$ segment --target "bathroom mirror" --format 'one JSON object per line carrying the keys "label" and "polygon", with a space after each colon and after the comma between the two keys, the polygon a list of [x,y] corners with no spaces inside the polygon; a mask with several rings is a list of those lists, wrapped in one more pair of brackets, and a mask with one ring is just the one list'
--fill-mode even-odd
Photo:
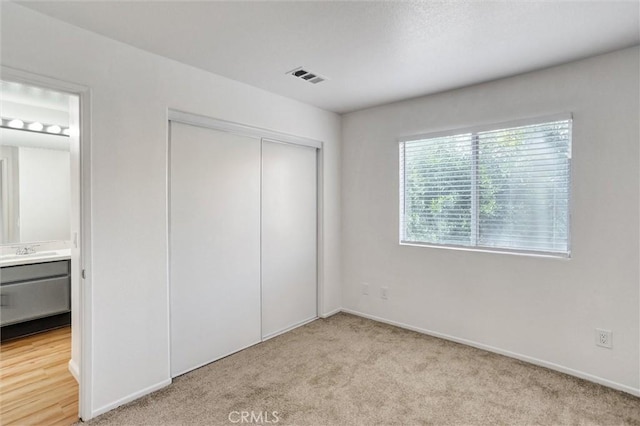
{"label": "bathroom mirror", "polygon": [[0,163],[0,222],[1,226],[0,245],[13,245],[47,241],[70,241],[71,182],[70,139],[68,135],[69,105],[68,95],[2,81],[1,88]]}
{"label": "bathroom mirror", "polygon": [[3,236],[1,244],[15,244],[41,241],[70,240],[70,155],[69,150],[50,149],[27,146],[13,146],[6,144],[7,140],[2,134],[3,143],[0,149],[0,180],[2,207],[1,211]]}

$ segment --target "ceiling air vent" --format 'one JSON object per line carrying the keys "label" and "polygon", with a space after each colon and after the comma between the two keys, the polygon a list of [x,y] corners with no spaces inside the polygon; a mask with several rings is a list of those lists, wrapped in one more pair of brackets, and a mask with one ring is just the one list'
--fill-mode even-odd
{"label": "ceiling air vent", "polygon": [[295,69],[286,73],[291,75],[295,77],[309,82],[315,84],[325,81],[327,78],[319,75],[319,74],[307,70],[302,67],[299,67]]}

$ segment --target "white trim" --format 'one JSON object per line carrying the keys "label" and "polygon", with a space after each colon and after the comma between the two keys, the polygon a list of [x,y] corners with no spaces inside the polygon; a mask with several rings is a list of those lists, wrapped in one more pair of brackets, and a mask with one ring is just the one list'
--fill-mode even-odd
{"label": "white trim", "polygon": [[79,417],[84,420],[89,420],[92,415],[92,380],[93,376],[92,361],[92,252],[91,238],[92,230],[91,214],[92,208],[91,189],[92,185],[91,168],[91,91],[89,87],[0,65],[0,79],[12,81],[77,95],[80,101],[80,174],[81,178],[80,187],[80,193],[81,248],[80,259],[81,269],[85,270],[85,278],[81,280],[80,291],[80,322],[81,326],[80,349],[81,354],[78,369],[80,377],[79,386]]}
{"label": "white trim", "polygon": [[68,370],[77,382],[80,383],[80,375],[79,368],[76,362],[72,359],[68,361]]}
{"label": "white trim", "polygon": [[165,122],[167,126],[165,154],[166,154],[165,171],[166,169],[165,195],[166,203],[165,207],[166,211],[166,245],[167,249],[166,256],[166,293],[167,331],[167,348],[166,348],[168,359],[167,366],[167,375],[172,381],[171,372],[172,348],[172,333],[171,288],[171,129],[172,125],[169,119],[169,112],[167,111],[167,118]]}
{"label": "white trim", "polygon": [[320,315],[320,318],[325,319],[337,314],[343,311],[343,309],[342,308],[338,308]]}
{"label": "white trim", "polygon": [[324,149],[319,149],[316,154],[316,206],[317,210],[316,215],[316,302],[316,315],[324,311],[326,303],[325,296],[325,279],[324,268],[325,264],[324,249],[325,245],[324,232],[325,227],[324,222]]}
{"label": "white trim", "polygon": [[412,141],[449,136],[460,134],[483,132],[516,127],[532,125],[550,122],[566,120],[573,120],[573,114],[567,112],[550,115],[533,117],[497,123],[489,123],[460,128],[453,128],[440,131],[401,137],[397,139],[398,143],[402,143]]}
{"label": "white trim", "polygon": [[466,246],[430,243],[410,242],[399,240],[399,246],[422,247],[444,249],[464,251],[477,252],[492,253],[512,255],[545,258],[565,260],[571,260],[571,253],[561,253],[521,250],[501,248],[494,248],[479,246]]}
{"label": "white trim", "polygon": [[323,142],[312,139],[301,137],[267,129],[242,124],[218,119],[201,115],[169,109],[168,116],[169,120],[191,125],[252,137],[300,145],[321,149]]}
{"label": "white trim", "polygon": [[264,137],[260,139],[263,142],[273,143],[277,144],[286,145],[290,145],[298,148],[319,150],[321,148],[308,144],[302,144],[295,142],[289,141],[285,141],[281,139],[274,139],[266,137]]}
{"label": "white trim", "polygon": [[91,167],[92,163],[91,124],[91,92],[89,88],[80,93],[80,124],[81,128],[80,145],[81,171],[81,269],[85,271],[80,290],[81,356],[79,368],[81,381],[79,397],[79,417],[84,420],[90,419],[86,414],[92,412],[93,376],[93,323],[92,319],[93,301],[92,271],[93,259],[93,253],[91,240],[93,232],[92,219],[92,174]]}
{"label": "white trim", "polygon": [[264,248],[263,243],[263,235],[264,229],[263,225],[264,221],[264,204],[263,200],[264,186],[264,139],[260,138],[260,167],[259,190],[259,282],[260,292],[259,296],[260,310],[260,332],[261,340],[264,336],[264,311],[263,307],[264,303],[263,268],[264,270],[263,257]]}
{"label": "white trim", "polygon": [[146,395],[161,389],[171,384],[171,380],[168,379],[153,385],[131,394],[114,402],[101,407],[91,412],[91,418],[96,417],[118,407],[127,403],[133,401]]}
{"label": "white trim", "polygon": [[584,372],[547,361],[492,346],[469,340],[413,326],[403,323],[363,313],[355,310],[342,308],[342,312],[373,320],[379,322],[395,326],[427,335],[451,341],[495,353],[560,372],[631,394],[635,396],[640,396],[640,388],[635,388]]}
{"label": "white trim", "polygon": [[269,334],[265,336],[263,336],[262,341],[263,342],[264,342],[278,336],[288,332],[292,330],[305,325],[314,321],[318,319],[318,318],[319,317],[315,316],[314,317],[304,320],[294,325]]}
{"label": "white trim", "polygon": [[5,80],[9,80],[34,86],[34,85],[46,89],[71,93],[76,95],[89,89],[85,86],[32,73],[31,72],[0,65],[0,79]]}

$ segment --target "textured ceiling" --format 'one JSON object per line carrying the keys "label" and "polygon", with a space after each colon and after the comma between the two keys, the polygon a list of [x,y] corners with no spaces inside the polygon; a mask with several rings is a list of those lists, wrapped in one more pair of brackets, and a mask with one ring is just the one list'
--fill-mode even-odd
{"label": "textured ceiling", "polygon": [[[390,2],[203,2],[181,1],[149,2],[135,1],[47,2],[28,1],[20,4],[70,23],[142,49],[338,113],[464,86],[546,67],[638,44],[640,40],[639,3],[635,1],[621,2],[604,1],[575,2],[557,1],[519,2],[456,1]],[[284,74],[300,65],[327,77],[329,81],[314,85]]]}

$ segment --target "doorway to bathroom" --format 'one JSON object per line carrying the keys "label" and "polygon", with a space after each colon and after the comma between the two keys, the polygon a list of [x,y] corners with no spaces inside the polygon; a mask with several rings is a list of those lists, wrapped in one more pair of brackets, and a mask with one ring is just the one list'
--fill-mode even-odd
{"label": "doorway to bathroom", "polygon": [[86,275],[88,252],[88,214],[83,206],[88,204],[88,165],[83,160],[86,156],[85,129],[81,124],[82,103],[86,101],[87,92],[83,88],[3,67],[0,83],[0,222],[0,327],[0,371],[2,406],[0,416],[3,424],[73,423],[81,416],[80,403],[83,392],[83,340],[83,282]]}

